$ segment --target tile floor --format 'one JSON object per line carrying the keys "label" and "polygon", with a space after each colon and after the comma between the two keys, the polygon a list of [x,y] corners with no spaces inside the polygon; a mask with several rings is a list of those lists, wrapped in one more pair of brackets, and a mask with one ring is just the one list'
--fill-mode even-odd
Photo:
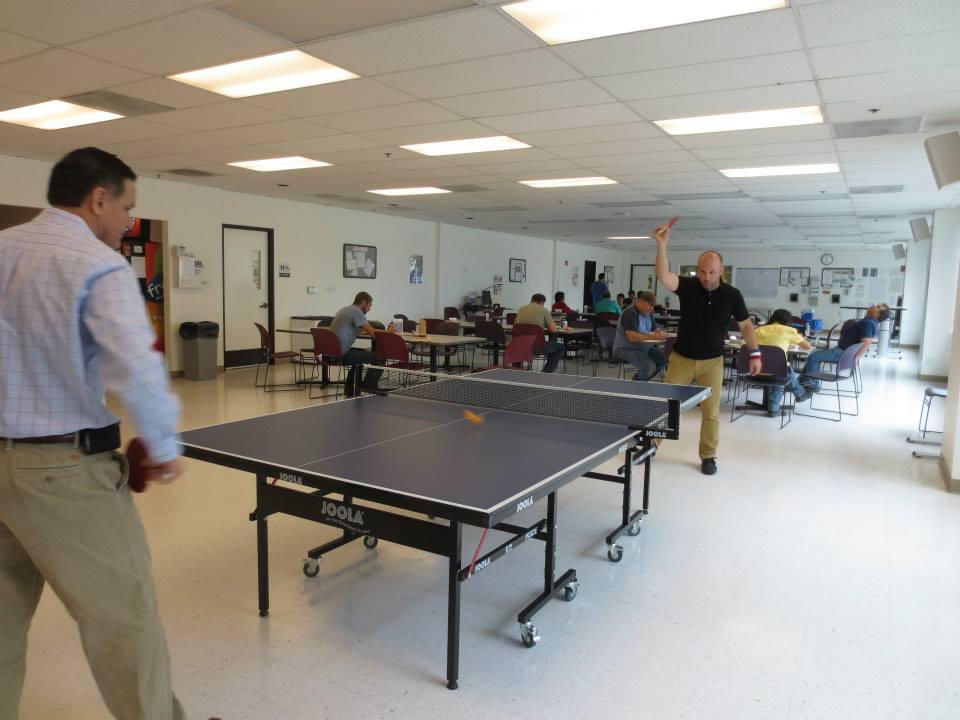
{"label": "tile floor", "polygon": [[[444,689],[445,563],[439,558],[384,542],[372,552],[355,543],[322,559],[319,577],[307,580],[300,570],[305,551],[335,531],[281,515],[271,520],[272,616],[261,620],[256,611],[255,533],[246,516],[254,506],[253,481],[241,473],[191,461],[182,480],[137,498],[151,539],[160,598],[174,664],[176,688],[193,718],[253,719],[336,718],[616,718],[716,720],[956,720],[960,715],[960,496],[946,494],[935,461],[913,459],[904,438],[914,427],[925,382],[915,379],[916,357],[908,351],[904,360],[867,360],[862,416],[837,424],[797,417],[785,430],[763,415],[723,423],[719,475],[705,478],[697,469],[698,412],[685,415],[681,441],[666,443],[655,463],[650,515],[640,536],[625,539],[622,563],[608,563],[602,538],[618,514],[617,488],[583,478],[561,493],[560,566],[578,568],[581,590],[574,603],[554,602],[536,618],[544,638],[535,649],[522,647],[514,615],[538,589],[541,560],[538,543],[518,548],[517,556],[464,584],[460,690]],[[83,658],[74,624],[48,590],[33,623],[23,720],[101,720],[107,717]],[[205,382],[175,381],[184,405],[184,428],[307,404],[305,392],[266,394],[252,389],[252,373],[244,369]],[[465,554],[473,551],[479,532],[465,533]]]}

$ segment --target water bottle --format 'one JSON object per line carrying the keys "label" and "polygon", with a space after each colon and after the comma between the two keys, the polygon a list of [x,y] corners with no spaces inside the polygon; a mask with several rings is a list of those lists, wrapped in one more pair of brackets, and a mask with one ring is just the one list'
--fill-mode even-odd
{"label": "water bottle", "polygon": [[426,322],[425,318],[421,317],[418,322],[417,331],[417,335],[422,336],[426,336],[427,334],[426,326]]}

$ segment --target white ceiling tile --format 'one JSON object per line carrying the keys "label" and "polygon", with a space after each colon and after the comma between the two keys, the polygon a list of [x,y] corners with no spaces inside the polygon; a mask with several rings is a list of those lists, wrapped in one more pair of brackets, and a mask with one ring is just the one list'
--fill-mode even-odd
{"label": "white ceiling tile", "polygon": [[[960,92],[920,95],[898,96],[891,93],[878,96],[870,99],[826,104],[825,109],[829,121],[833,123],[896,118],[918,116],[942,116],[960,121]],[[880,109],[876,114],[870,109]]]}
{"label": "white ceiling tile", "polygon": [[189,131],[210,130],[218,128],[243,126],[287,119],[284,115],[251,105],[241,101],[231,101],[217,104],[149,115],[150,121]]}
{"label": "white ceiling tile", "polygon": [[455,165],[467,167],[484,166],[483,171],[488,173],[487,166],[508,162],[522,162],[546,160],[556,160],[555,156],[548,152],[537,148],[528,148],[503,151],[487,152],[448,156],[449,161]]}
{"label": "white ceiling tile", "polygon": [[497,134],[485,126],[469,120],[458,120],[458,121],[428,125],[421,125],[363,132],[362,135],[383,145],[404,145],[431,142],[435,142],[491,136]]}
{"label": "white ceiling tile", "polygon": [[661,172],[681,172],[703,170],[705,166],[699,162],[680,162],[654,163],[647,160],[642,160],[643,155],[638,155],[627,159],[619,159],[613,162],[610,157],[597,158],[595,163],[587,163],[585,158],[578,159],[578,163],[599,175],[607,175],[618,172],[634,174],[644,172],[649,174],[650,181],[649,186],[654,188],[656,184],[655,177]]}
{"label": "white ceiling tile", "polygon": [[306,88],[252,97],[247,99],[249,103],[297,117],[302,117],[351,111],[366,108],[395,105],[415,100],[414,97],[369,78],[361,78]]}
{"label": "white ceiling tile", "polygon": [[510,162],[484,165],[484,171],[498,177],[516,181],[523,179],[539,178],[543,172],[554,178],[559,173],[565,176],[575,176],[579,166],[569,161],[560,159],[548,159],[537,161],[528,160],[520,162],[508,163]]}
{"label": "white ceiling tile", "polygon": [[435,98],[577,79],[582,76],[545,48],[420,69],[388,74],[380,76],[381,80],[392,86],[421,98]]}
{"label": "white ceiling tile", "polygon": [[116,143],[112,142],[104,144],[104,149],[108,149],[122,157],[133,160],[168,155],[181,155],[188,156],[193,152],[232,145],[230,141],[219,139],[215,133],[201,132],[174,136],[148,139],[131,142]]}
{"label": "white ceiling tile", "polygon": [[166,75],[254,57],[291,47],[288,41],[255,28],[212,9],[195,9],[139,25],[135,38],[127,29],[98,36],[69,46],[73,50],[120,65],[137,69],[150,74]]}
{"label": "white ceiling tile", "polygon": [[628,34],[555,46],[554,51],[587,75],[600,76],[674,66],[689,65],[804,49],[790,8]]}
{"label": "white ceiling tile", "polygon": [[112,92],[137,98],[179,109],[224,102],[224,96],[164,78],[155,77],[135,82],[119,85],[109,88]]}
{"label": "white ceiling tile", "polygon": [[942,93],[960,93],[960,65],[947,65],[942,67],[921,68],[868,75],[863,75],[820,80],[820,87],[823,99],[828,103],[869,100],[876,97],[903,96]]}
{"label": "white ceiling tile", "polygon": [[831,150],[825,153],[792,155],[773,155],[760,158],[753,156],[737,156],[731,153],[724,157],[713,158],[704,160],[705,165],[718,169],[738,168],[747,167],[762,167],[792,165],[837,163],[837,158],[834,152]]}
{"label": "white ceiling tile", "polygon": [[[302,155],[312,157],[322,153],[324,157],[314,158],[330,162],[335,162],[328,157],[335,153],[348,150],[366,150],[370,148],[379,148],[382,144],[354,135],[342,134],[310,139],[301,139],[282,142],[265,142],[264,145],[286,155]],[[377,149],[375,159],[383,158],[383,151]]]}
{"label": "white ceiling tile", "polygon": [[176,129],[138,118],[123,118],[110,121],[60,130],[57,134],[63,134],[77,138],[77,142],[96,144],[108,142],[125,142],[176,135],[181,133]]}
{"label": "white ceiling tile", "polygon": [[[317,2],[313,0],[274,0],[267,4],[260,0],[235,0],[224,3],[217,3],[222,11],[235,16],[252,25],[260,27],[296,42],[302,42],[410,20],[430,15],[473,5],[472,0],[405,0],[401,3],[394,0],[364,0],[360,2]],[[211,0],[194,0],[198,4]]]}
{"label": "white ceiling tile", "polygon": [[570,81],[436,99],[434,103],[464,116],[477,118],[498,115],[540,111],[580,106],[596,105],[613,102],[614,98],[590,80],[576,80]]}
{"label": "white ceiling tile", "polygon": [[628,123],[637,119],[636,115],[621,103],[611,103],[611,104],[562,109],[489,117],[483,119],[483,123],[508,134],[605,125],[614,125]]}
{"label": "white ceiling tile", "polygon": [[960,64],[960,30],[925,34],[920,42],[916,36],[901,36],[866,42],[815,48],[810,51],[811,61],[818,78],[825,78],[898,71],[916,68]]}
{"label": "white ceiling tile", "polygon": [[650,123],[640,122],[635,122],[620,125],[600,126],[520,133],[515,135],[516,139],[536,146],[547,147],[559,145],[572,145],[576,144],[642,138],[662,138],[666,135],[658,128]]}
{"label": "white ceiling tile", "polygon": [[759,57],[714,62],[688,66],[659,69],[596,78],[596,83],[608,90],[619,99],[624,100],[665,97],[808,81],[813,79],[806,56],[803,52],[791,52]]}
{"label": "white ceiling tile", "polygon": [[373,75],[438,65],[537,48],[541,46],[539,42],[493,8],[473,8],[468,10],[443,14],[388,27],[382,27],[346,36],[333,38],[304,46],[300,48],[327,61],[362,75]]}
{"label": "white ceiling tile", "polygon": [[[17,57],[41,51],[49,46],[44,43],[0,30],[0,63]],[[0,10],[0,25],[2,21],[3,10]]]}
{"label": "white ceiling tile", "polygon": [[833,153],[833,142],[828,140],[791,143],[777,143],[741,146],[699,148],[692,151],[695,156],[704,160],[720,159],[733,157],[744,158],[764,158],[774,156],[785,156],[813,154]]}
{"label": "white ceiling tile", "polygon": [[346,132],[360,133],[375,130],[425,124],[432,124],[460,120],[459,116],[428,102],[414,102],[390,106],[319,115],[312,119],[321,124]]}
{"label": "white ceiling tile", "polygon": [[960,13],[954,0],[863,0],[844,0],[840,2],[822,3],[807,5],[798,10],[808,47],[816,47],[847,44],[883,38],[916,35],[948,30],[960,29]]}
{"label": "white ceiling tile", "polygon": [[0,111],[43,102],[51,99],[49,96],[45,97],[34,94],[8,88],[0,87]]}
{"label": "white ceiling tile", "polygon": [[236,127],[218,128],[216,132],[222,139],[231,141],[238,145],[245,144],[263,144],[315,139],[339,134],[337,130],[323,127],[315,123],[304,120],[292,119]]}
{"label": "white ceiling tile", "polygon": [[45,96],[57,98],[99,89],[109,86],[141,79],[146,77],[141,73],[62,49],[52,49],[0,64],[0,86],[36,93],[41,87]]}
{"label": "white ceiling tile", "polygon": [[820,105],[820,97],[814,82],[799,82],[776,86],[771,86],[689,95],[628,101],[625,104],[650,121],[704,115],[719,114],[816,105]]}
{"label": "white ceiling tile", "polygon": [[591,157],[664,151],[680,149],[670,138],[660,138],[643,138],[605,142],[585,143],[561,146],[554,146],[550,148],[551,152],[561,157],[572,158]]}
{"label": "white ceiling tile", "polygon": [[13,33],[56,45],[72,42],[82,38],[111,31],[189,8],[189,4],[180,0],[125,0],[121,2],[101,2],[67,3],[57,0],[33,0],[24,3],[11,0],[0,4],[0,26]]}

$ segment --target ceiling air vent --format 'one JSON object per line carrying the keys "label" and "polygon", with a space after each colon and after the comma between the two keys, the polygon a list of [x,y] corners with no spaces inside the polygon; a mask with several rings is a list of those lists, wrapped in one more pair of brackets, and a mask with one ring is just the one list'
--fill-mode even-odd
{"label": "ceiling air vent", "polygon": [[162,170],[161,173],[186,177],[213,177],[218,176],[218,174],[200,170],[188,168],[177,168],[175,169]]}
{"label": "ceiling air vent", "polygon": [[905,186],[901,185],[878,185],[874,186],[863,186],[849,187],[849,193],[852,195],[877,194],[890,194],[903,192]]}
{"label": "ceiling air vent", "polygon": [[911,117],[834,123],[832,125],[837,139],[845,139],[880,136],[898,134],[910,134],[919,132],[922,121],[922,116]]}
{"label": "ceiling air vent", "polygon": [[95,91],[62,98],[66,101],[80,105],[129,117],[146,115],[175,110],[176,108],[108,91]]}

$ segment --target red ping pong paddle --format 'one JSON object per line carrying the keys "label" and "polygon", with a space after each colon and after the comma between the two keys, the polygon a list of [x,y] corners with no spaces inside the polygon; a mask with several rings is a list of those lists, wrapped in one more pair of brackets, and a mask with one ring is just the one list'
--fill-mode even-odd
{"label": "red ping pong paddle", "polygon": [[129,443],[126,450],[126,454],[128,465],[128,485],[133,492],[140,493],[145,492],[147,481],[147,471],[146,464],[150,458],[145,444],[139,437],[135,437]]}
{"label": "red ping pong paddle", "polygon": [[667,224],[667,229],[671,228],[679,221],[680,217],[681,216],[673,216]]}

